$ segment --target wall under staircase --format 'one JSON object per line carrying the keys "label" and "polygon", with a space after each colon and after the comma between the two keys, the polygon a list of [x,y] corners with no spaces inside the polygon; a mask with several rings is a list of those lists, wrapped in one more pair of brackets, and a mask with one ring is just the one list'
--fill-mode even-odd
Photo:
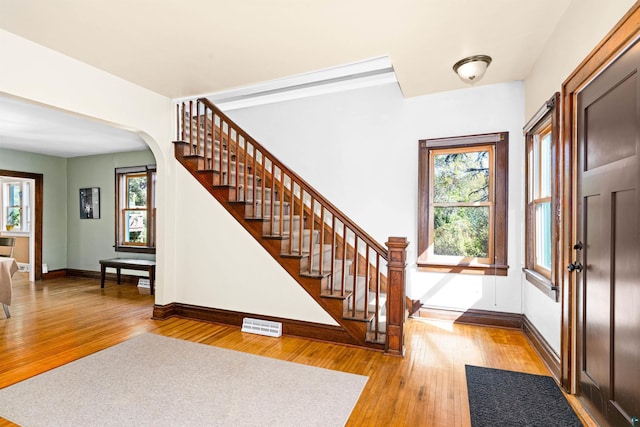
{"label": "wall under staircase", "polygon": [[283,164],[206,99],[201,99],[177,105],[177,139],[175,143],[175,157],[193,176],[264,248],[314,299],[340,326],[344,332],[338,341],[399,354],[403,352],[402,326],[404,322],[406,238],[390,238],[385,247],[374,240],[301,178]]}

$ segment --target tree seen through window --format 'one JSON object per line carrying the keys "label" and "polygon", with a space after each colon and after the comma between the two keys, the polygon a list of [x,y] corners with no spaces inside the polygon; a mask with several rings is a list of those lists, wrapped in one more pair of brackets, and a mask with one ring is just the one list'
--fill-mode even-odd
{"label": "tree seen through window", "polygon": [[154,166],[142,166],[138,167],[128,167],[116,169],[116,189],[119,215],[117,224],[116,247],[118,251],[153,252],[155,245],[155,211],[154,192],[156,172]]}
{"label": "tree seen through window", "polygon": [[433,189],[434,237],[433,241],[434,255],[480,258],[489,258],[489,220],[490,210],[488,204],[490,200],[490,153],[488,148],[483,150],[462,152],[447,150],[433,152]]}
{"label": "tree seen through window", "polygon": [[507,214],[508,132],[419,140],[418,257],[418,266],[421,270],[475,273],[493,275],[506,275],[508,270],[507,257]]}

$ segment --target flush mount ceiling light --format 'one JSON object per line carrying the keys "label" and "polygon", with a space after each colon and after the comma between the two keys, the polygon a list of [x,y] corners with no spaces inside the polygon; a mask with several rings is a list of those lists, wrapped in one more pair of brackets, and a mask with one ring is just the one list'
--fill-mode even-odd
{"label": "flush mount ceiling light", "polygon": [[491,56],[483,55],[475,55],[462,59],[454,64],[453,69],[458,75],[463,82],[473,84],[481,79],[492,60]]}

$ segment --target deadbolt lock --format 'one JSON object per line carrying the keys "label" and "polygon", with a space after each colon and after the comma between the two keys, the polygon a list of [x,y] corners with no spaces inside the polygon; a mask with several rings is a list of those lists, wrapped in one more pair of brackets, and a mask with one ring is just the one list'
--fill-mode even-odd
{"label": "deadbolt lock", "polygon": [[577,262],[570,263],[567,267],[568,271],[571,272],[575,271],[582,272],[583,268],[583,265],[579,262],[575,261]]}

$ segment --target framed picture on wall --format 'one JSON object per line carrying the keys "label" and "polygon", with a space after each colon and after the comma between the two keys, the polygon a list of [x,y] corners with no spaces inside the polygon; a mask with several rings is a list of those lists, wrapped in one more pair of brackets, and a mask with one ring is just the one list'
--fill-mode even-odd
{"label": "framed picture on wall", "polygon": [[100,187],[95,187],[93,188],[84,188],[79,190],[80,208],[80,219],[100,219]]}

